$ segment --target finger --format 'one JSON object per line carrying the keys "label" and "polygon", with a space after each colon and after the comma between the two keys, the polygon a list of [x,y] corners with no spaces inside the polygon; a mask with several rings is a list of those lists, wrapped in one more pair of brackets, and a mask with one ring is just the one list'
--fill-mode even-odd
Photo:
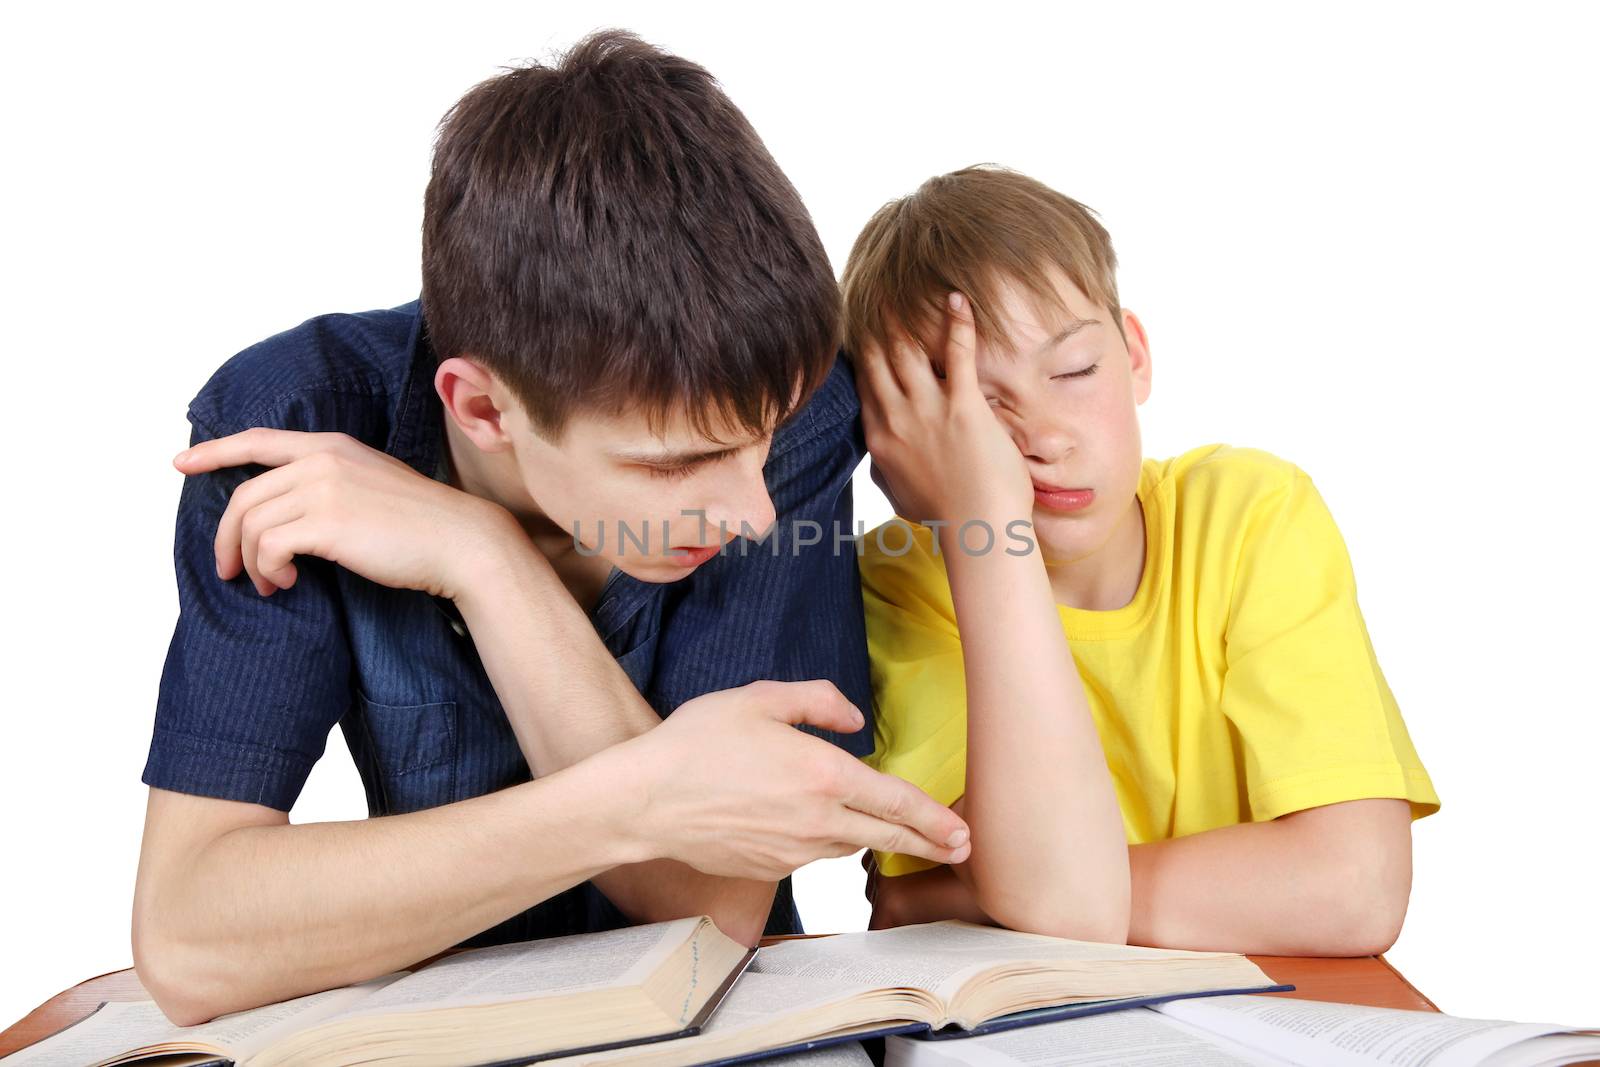
{"label": "finger", "polygon": [[935,863],[950,864],[965,862],[970,854],[970,843],[964,842],[955,848],[940,844],[901,824],[881,819],[855,810],[840,809],[836,831],[843,841],[880,852],[912,855]]}
{"label": "finger", "polygon": [[236,433],[202,442],[174,457],[173,464],[186,474],[202,473],[220,468],[254,463],[274,467],[282,466],[314,452],[344,447],[337,439],[349,437],[343,433],[288,430],[268,427],[253,427]]}
{"label": "finger", "polygon": [[258,570],[280,589],[291,589],[297,581],[298,570],[293,560],[296,555],[305,554],[315,555],[316,534],[312,525],[313,519],[308,515],[284,524],[276,526],[261,535],[258,550]]}
{"label": "finger", "polygon": [[970,839],[970,830],[962,818],[903,779],[876,771],[858,762],[847,779],[841,799],[848,807],[885,821],[901,825],[928,840],[949,847],[957,847]]}
{"label": "finger", "polygon": [[879,414],[902,400],[903,392],[888,365],[888,357],[881,343],[874,339],[863,342],[858,363],[860,374],[859,382],[864,402],[869,397]]}
{"label": "finger", "polygon": [[751,694],[764,712],[775,720],[793,725],[806,724],[845,733],[853,733],[865,727],[865,717],[827,678],[797,682],[761,681],[750,683]]}
{"label": "finger", "polygon": [[934,372],[931,359],[918,340],[901,327],[891,337],[888,345],[890,366],[905,395],[916,405],[925,406],[937,401],[941,394]]}
{"label": "finger", "polygon": [[281,531],[305,516],[306,509],[300,494],[288,493],[270,499],[252,509],[244,516],[241,526],[241,558],[261,594],[268,595],[276,588],[286,588],[292,581],[282,581],[286,567],[292,559],[297,547]]}
{"label": "finger", "polygon": [[975,325],[970,303],[962,292],[952,292],[947,297],[948,327],[944,352],[945,376],[954,388],[978,391],[975,364]]}
{"label": "finger", "polygon": [[242,527],[245,516],[269,500],[289,492],[298,484],[299,471],[291,467],[281,467],[259,474],[240,483],[234,490],[220,520],[214,540],[214,552],[218,576],[228,581],[237,576],[244,563],[244,537]]}

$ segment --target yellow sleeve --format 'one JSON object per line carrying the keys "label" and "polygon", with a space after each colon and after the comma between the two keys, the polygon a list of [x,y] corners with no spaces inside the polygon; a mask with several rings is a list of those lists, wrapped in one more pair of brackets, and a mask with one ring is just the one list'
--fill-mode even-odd
{"label": "yellow sleeve", "polygon": [[1357,601],[1355,582],[1347,548],[1322,497],[1308,475],[1296,468],[1286,484],[1260,497],[1251,513],[1237,564],[1226,632],[1226,669],[1221,696],[1222,710],[1237,735],[1246,777],[1244,787],[1252,821],[1268,820],[1294,811],[1347,800],[1384,797],[1408,799],[1414,819],[1433,813],[1441,804],[1416,752],[1378,663]]}
{"label": "yellow sleeve", "polygon": [[[942,562],[931,556],[926,528],[917,527],[918,540],[904,556],[888,556],[870,545],[860,564],[874,699],[875,747],[867,762],[877,770],[903,778],[947,806],[964,794],[966,726],[965,679],[958,631]],[[878,868],[886,876],[906,874],[936,866],[917,857],[894,853],[874,852]]]}

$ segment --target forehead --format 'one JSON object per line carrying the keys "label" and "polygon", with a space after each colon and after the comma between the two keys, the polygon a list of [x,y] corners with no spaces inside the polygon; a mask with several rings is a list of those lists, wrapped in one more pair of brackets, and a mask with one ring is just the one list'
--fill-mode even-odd
{"label": "forehead", "polygon": [[712,408],[703,412],[697,421],[683,405],[675,405],[666,414],[653,420],[641,409],[636,408],[618,412],[578,411],[569,416],[565,436],[568,446],[602,450],[620,457],[663,460],[685,457],[689,454],[741,447],[759,442],[771,436],[770,431],[760,435]]}
{"label": "forehead", "polygon": [[1058,268],[1051,264],[1043,278],[1054,293],[1061,306],[1057,307],[1041,300],[1010,276],[1000,276],[996,282],[995,292],[997,305],[993,310],[1004,331],[1004,337],[996,339],[999,343],[986,346],[980,341],[977,355],[983,357],[985,347],[997,349],[1000,355],[1028,355],[1040,344],[1055,336],[1078,320],[1096,319],[1105,322],[1104,310],[1096,307],[1076,284]]}

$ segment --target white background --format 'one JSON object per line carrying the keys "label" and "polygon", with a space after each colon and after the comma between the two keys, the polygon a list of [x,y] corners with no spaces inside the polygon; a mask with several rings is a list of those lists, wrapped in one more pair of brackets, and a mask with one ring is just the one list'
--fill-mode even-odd
{"label": "white background", "polygon": [[[1121,295],[1151,332],[1156,389],[1142,411],[1146,456],[1165,456],[1214,440],[1269,449],[1310,471],[1346,535],[1371,636],[1444,807],[1414,827],[1416,875],[1410,916],[1390,959],[1447,1012],[1600,1024],[1596,896],[1596,567],[1593,536],[1596,289],[1595,22],[1587,6],[1048,5],[983,4],[739,6],[712,8],[639,4],[448,6],[59,7],[5,18],[4,449],[10,461],[4,542],[6,705],[0,760],[0,1026],[71,983],[130,963],[129,908],[145,795],[141,782],[157,684],[176,613],[170,549],[187,400],[229,354],[317,313],[393,306],[417,295],[421,203],[433,124],[466,88],[522,57],[545,58],[597,26],[623,25],[712,69],[754,123],[809,205],[837,270],[869,213],[930,175],[985,160],[1020,168],[1099,210],[1121,254]],[[817,932],[864,925],[859,866],[845,859],[800,873],[801,911]],[[294,815],[297,822],[363,816],[360,786],[336,731]],[[890,513],[862,470],[857,513],[872,524]]]}

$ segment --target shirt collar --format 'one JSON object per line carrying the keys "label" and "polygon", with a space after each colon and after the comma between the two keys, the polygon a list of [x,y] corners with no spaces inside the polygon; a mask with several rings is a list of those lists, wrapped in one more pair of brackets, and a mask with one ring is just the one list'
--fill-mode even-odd
{"label": "shirt collar", "polygon": [[429,477],[436,476],[443,445],[442,405],[433,386],[434,374],[437,368],[437,358],[429,342],[420,299],[400,308],[412,312],[412,322],[406,346],[406,372],[398,394],[399,398],[391,425],[386,451]]}

